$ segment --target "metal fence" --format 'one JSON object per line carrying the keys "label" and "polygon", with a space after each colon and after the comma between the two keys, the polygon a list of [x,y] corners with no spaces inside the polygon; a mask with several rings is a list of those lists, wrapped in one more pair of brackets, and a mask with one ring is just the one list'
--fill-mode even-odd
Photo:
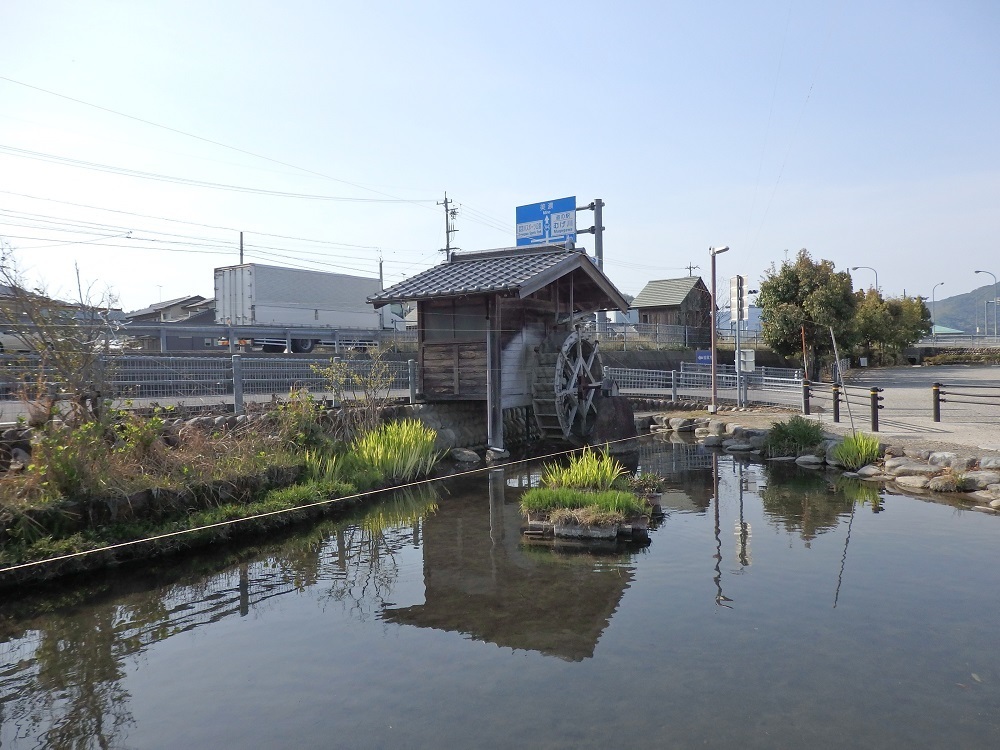
{"label": "metal fence", "polygon": [[[697,365],[692,367],[682,367],[681,371],[643,370],[620,368],[604,368],[605,375],[615,380],[622,395],[680,400],[707,400],[711,398],[711,366]],[[761,368],[753,372],[741,373],[741,377],[746,403],[754,404],[795,407],[800,403],[802,388],[801,372],[784,368]],[[737,403],[737,379],[734,367],[730,366],[725,370],[720,367],[716,379],[717,401],[721,403]]]}
{"label": "metal fence", "polygon": [[[107,367],[112,397],[142,402],[206,398],[226,400],[244,396],[253,397],[288,394],[292,390],[305,389],[313,392],[332,394],[330,376],[322,371],[338,361],[345,366],[345,395],[360,391],[371,381],[373,361],[368,359],[277,357],[193,357],[137,355],[112,355],[103,359],[98,366]],[[669,399],[704,400],[710,399],[711,375],[710,366],[683,362],[681,370],[675,371],[605,368],[606,375],[616,380],[623,395]],[[795,405],[801,394],[802,382],[801,370],[764,367],[741,375],[747,403]],[[28,384],[33,389],[49,382],[58,391],[58,375],[39,356],[0,356],[0,394],[16,399]],[[411,361],[383,361],[390,379],[390,390],[401,396],[411,392],[411,377],[416,376],[416,365]],[[717,379],[717,396],[720,403],[736,402],[736,374],[732,365],[719,367]]]}

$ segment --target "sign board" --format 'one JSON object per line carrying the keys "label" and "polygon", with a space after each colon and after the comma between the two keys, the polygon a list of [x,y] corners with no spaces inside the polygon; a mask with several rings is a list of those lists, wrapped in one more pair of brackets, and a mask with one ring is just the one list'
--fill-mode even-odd
{"label": "sign board", "polygon": [[755,350],[751,349],[740,349],[740,368],[741,372],[755,372]]}
{"label": "sign board", "polygon": [[542,245],[553,243],[576,242],[576,196],[516,207],[516,246]]}
{"label": "sign board", "polygon": [[711,365],[712,359],[711,354],[711,350],[700,350],[696,350],[696,363],[699,364]]}

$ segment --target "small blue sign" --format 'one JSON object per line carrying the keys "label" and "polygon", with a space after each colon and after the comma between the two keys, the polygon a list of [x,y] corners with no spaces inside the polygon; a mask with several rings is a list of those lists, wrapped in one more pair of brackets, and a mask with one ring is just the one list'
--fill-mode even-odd
{"label": "small blue sign", "polygon": [[523,246],[567,242],[576,242],[576,196],[516,207],[516,246]]}
{"label": "small blue sign", "polygon": [[712,359],[711,354],[711,350],[700,350],[696,350],[696,364],[702,364],[711,365]]}

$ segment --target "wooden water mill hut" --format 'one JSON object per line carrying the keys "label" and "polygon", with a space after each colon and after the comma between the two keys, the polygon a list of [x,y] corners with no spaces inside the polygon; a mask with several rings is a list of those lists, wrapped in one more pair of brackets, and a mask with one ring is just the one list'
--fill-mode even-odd
{"label": "wooden water mill hut", "polygon": [[394,302],[415,301],[418,309],[419,390],[425,402],[484,401],[490,448],[504,450],[503,409],[530,407],[542,437],[582,442],[592,427],[595,416],[594,400],[601,385],[603,372],[597,343],[592,334],[594,312],[613,309],[626,310],[629,304],[584,251],[560,245],[452,254],[448,260],[368,298],[376,308]]}

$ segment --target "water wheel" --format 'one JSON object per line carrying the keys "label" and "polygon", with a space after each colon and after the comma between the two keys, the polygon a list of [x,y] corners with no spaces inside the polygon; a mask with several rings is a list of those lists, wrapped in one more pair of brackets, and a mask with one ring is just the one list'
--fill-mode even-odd
{"label": "water wheel", "polygon": [[552,336],[538,347],[538,359],[535,367],[532,391],[534,416],[543,438],[581,442],[591,432],[596,415],[594,400],[604,374],[596,341],[576,330],[569,332],[562,341]]}

